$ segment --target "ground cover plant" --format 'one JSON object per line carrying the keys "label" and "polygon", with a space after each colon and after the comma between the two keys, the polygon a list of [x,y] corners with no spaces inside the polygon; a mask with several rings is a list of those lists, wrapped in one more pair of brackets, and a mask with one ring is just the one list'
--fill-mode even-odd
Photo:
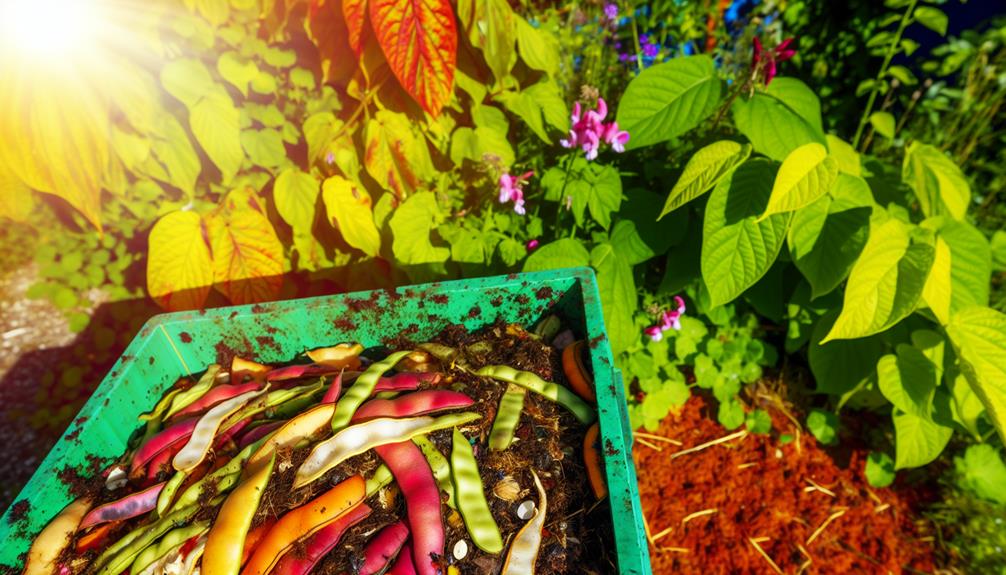
{"label": "ground cover plant", "polygon": [[[749,390],[793,369],[794,418],[826,450],[858,449],[853,474],[875,487],[934,492],[931,498],[904,498],[941,533],[935,557],[951,566],[986,565],[979,517],[1002,512],[1002,453],[1006,422],[1005,237],[1002,227],[1004,58],[1002,18],[956,26],[969,12],[955,1],[891,0],[885,3],[669,2],[508,3],[501,0],[192,1],[95,8],[107,31],[85,49],[60,52],[6,42],[0,66],[10,81],[0,91],[0,177],[10,266],[34,265],[28,297],[50,301],[74,330],[85,330],[84,352],[45,372],[42,385],[69,401],[55,414],[39,399],[28,412],[51,439],[100,379],[101,358],[113,359],[152,309],[178,310],[440,279],[588,265],[597,273],[608,335],[625,379],[632,427],[666,435],[665,418],[698,394],[726,435],[743,431],[787,447],[777,412],[754,400]],[[142,301],[98,322],[90,318],[95,302]],[[940,505],[941,495],[962,503],[957,514]],[[136,55],[115,48],[124,41]]]}

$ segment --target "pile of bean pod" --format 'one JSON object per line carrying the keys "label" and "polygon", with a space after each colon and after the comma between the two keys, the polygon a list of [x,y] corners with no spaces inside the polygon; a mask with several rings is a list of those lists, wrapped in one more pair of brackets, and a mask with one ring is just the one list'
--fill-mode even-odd
{"label": "pile of bean pod", "polygon": [[[503,364],[471,368],[456,349],[432,342],[378,357],[354,343],[310,351],[294,365],[274,367],[235,357],[228,370],[213,364],[198,378],[182,378],[141,418],[142,426],[131,443],[132,448],[104,471],[102,488],[69,504],[35,539],[26,559],[25,575],[171,575],[305,575],[318,567],[353,526],[373,515],[386,520],[370,534],[361,556],[349,561],[353,573],[440,575],[459,573],[457,562],[466,556],[468,541],[460,540],[448,549],[444,514],[460,515],[471,543],[484,553],[500,557],[503,575],[534,574],[549,511],[548,494],[537,471],[531,468],[535,500],[524,502],[520,528],[503,534],[491,509],[475,454],[487,449],[503,453],[513,445],[528,393],[541,395],[569,412],[587,430],[582,455],[593,495],[599,500],[606,496],[598,439],[592,379],[584,364],[582,341],[566,346],[561,360],[569,387]],[[482,411],[494,417],[487,437],[468,437],[465,429],[481,418],[476,398],[442,384],[457,371],[504,388],[496,408]],[[286,489],[293,504],[272,510],[264,495],[283,473],[294,476]],[[328,473],[341,464],[371,451],[380,463],[345,475]],[[404,500],[404,516],[385,517],[378,511],[390,488]],[[449,456],[444,454],[428,435],[441,430],[450,434]],[[289,456],[295,449],[307,454],[294,463]],[[260,506],[271,511],[263,521]]]}

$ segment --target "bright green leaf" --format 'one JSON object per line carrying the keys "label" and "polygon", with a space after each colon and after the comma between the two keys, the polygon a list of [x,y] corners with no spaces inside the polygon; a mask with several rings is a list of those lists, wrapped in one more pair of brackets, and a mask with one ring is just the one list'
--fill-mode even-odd
{"label": "bright green leaf", "polygon": [[835,158],[838,163],[838,167],[840,172],[854,176],[860,176],[862,172],[861,167],[861,162],[859,153],[848,143],[838,137],[831,134],[826,134],[826,140],[830,155]]}
{"label": "bright green leaf", "polygon": [[431,230],[442,217],[434,192],[420,192],[411,196],[395,210],[389,222],[394,237],[393,248],[394,255],[403,263],[409,265],[446,262],[451,250],[445,247],[434,246],[430,237]]}
{"label": "bright green leaf", "polygon": [[228,51],[221,55],[217,62],[217,70],[224,79],[236,87],[246,98],[248,94],[248,84],[259,75],[259,69],[257,65],[254,61],[246,60],[242,59],[236,52]]}
{"label": "bright green leaf", "polygon": [[948,24],[948,17],[943,11],[935,7],[923,5],[916,8],[912,16],[914,20],[926,27],[942,36],[946,35]]}
{"label": "bright green leaf", "polygon": [[275,181],[273,188],[274,205],[282,218],[296,231],[309,233],[315,217],[315,210],[317,198],[319,191],[319,182],[311,175],[296,168],[287,168],[281,172]]}
{"label": "bright green leaf", "polygon": [[277,130],[268,128],[262,129],[249,129],[241,131],[241,140],[242,146],[253,164],[267,168],[275,168],[287,163],[287,155],[281,132]]}
{"label": "bright green leaf", "polygon": [[872,113],[869,120],[875,131],[886,138],[893,139],[895,135],[895,121],[894,117],[891,113],[882,111]]}
{"label": "bright green leaf", "polygon": [[1006,504],[1006,465],[997,449],[990,444],[970,445],[962,457],[955,457],[954,461],[958,484],[978,496],[1002,504]]}
{"label": "bright green leaf", "polygon": [[733,103],[732,110],[737,127],[751,142],[755,151],[781,162],[795,149],[805,144],[816,142],[823,145],[827,143],[822,128],[820,103],[814,92],[799,80],[783,77],[775,79],[765,91],[758,91],[749,99],[739,98]]}
{"label": "bright green leaf", "polygon": [[971,197],[971,191],[966,179],[958,166],[940,150],[932,146],[914,141],[908,146],[903,162],[902,179],[912,187],[924,213],[928,216],[947,214],[958,220],[964,219]]}
{"label": "bright green leaf", "polygon": [[935,422],[929,418],[921,417],[894,409],[893,417],[896,439],[895,470],[918,467],[928,464],[936,459],[947,445],[953,433],[953,429]]}
{"label": "bright green leaf", "polygon": [[921,242],[912,242],[906,225],[895,219],[890,219],[871,230],[869,240],[851,271],[844,296],[842,311],[832,330],[824,340],[858,338],[884,331],[914,311],[922,295],[923,289],[933,263],[935,250],[931,245]]}
{"label": "bright green leaf", "polygon": [[[944,217],[935,217],[922,222],[921,226],[936,232],[938,241],[944,242],[948,248],[950,258],[949,277],[951,289],[950,298],[950,314],[975,305],[988,305],[992,269],[991,262],[992,256],[989,243],[981,232],[969,223]],[[934,275],[937,270],[934,263]]]}
{"label": "bright green leaf", "polygon": [[877,364],[878,378],[878,386],[881,392],[897,409],[929,420],[935,393],[939,380],[939,374],[935,366],[921,351],[910,345],[900,344],[896,347],[897,355],[890,354],[883,356]]}
{"label": "bright green leaf", "polygon": [[838,163],[828,155],[826,147],[817,143],[809,143],[795,149],[786,158],[777,172],[768,203],[763,214],[759,218],[759,222],[770,215],[797,210],[808,205],[830,191],[838,174]]}
{"label": "bright green leaf", "polygon": [[871,452],[867,459],[867,463],[865,467],[865,475],[869,484],[876,488],[885,488],[892,484],[896,476],[893,459],[887,454],[882,452]]}
{"label": "bright green leaf", "polygon": [[590,264],[590,255],[580,241],[570,238],[564,238],[541,246],[528,257],[522,270],[526,272],[577,267],[583,267]]}
{"label": "bright green leaf", "polygon": [[711,189],[724,177],[747,159],[751,152],[751,145],[742,145],[730,140],[722,140],[706,146],[692,155],[668,196],[658,219]]}
{"label": "bright green leaf", "polygon": [[161,83],[166,91],[184,104],[191,110],[199,100],[211,94],[217,88],[207,68],[201,61],[193,59],[180,59],[171,61],[162,68],[160,75]]}
{"label": "bright green leaf", "polygon": [[598,287],[605,324],[613,352],[617,355],[635,343],[639,337],[632,318],[637,305],[637,295],[631,267],[623,258],[618,257],[612,244],[603,243],[596,246],[590,254],[591,265],[596,269]]}
{"label": "bright green leaf", "polygon": [[961,363],[961,369],[972,389],[985,406],[986,412],[998,431],[1001,438],[1006,442],[1006,314],[984,307],[973,307],[955,314],[946,329]]}
{"label": "bright green leaf", "polygon": [[807,418],[806,426],[818,441],[824,445],[834,445],[838,443],[838,434],[839,422],[837,416],[832,412],[813,408]]}
{"label": "bright green leaf", "polygon": [[755,159],[743,164],[718,184],[712,193],[706,207],[701,255],[702,276],[710,292],[713,306],[726,303],[736,298],[762,277],[772,265],[785,239],[790,214],[776,214],[761,222],[756,221],[767,205],[775,170],[771,163],[763,159]]}
{"label": "bright green leaf", "polygon": [[531,26],[525,19],[517,16],[517,47],[522,59],[530,68],[541,71],[553,77],[558,74],[560,62],[560,47],[558,41],[552,34],[545,30]]}
{"label": "bright green leaf", "polygon": [[215,92],[201,100],[192,107],[190,113],[190,125],[195,138],[222,174],[222,183],[228,184],[236,174],[244,158],[244,153],[241,143],[241,133],[239,125],[239,113],[230,98],[225,94]]}
{"label": "bright green leaf", "polygon": [[715,112],[721,100],[723,89],[721,80],[717,76],[713,60],[704,54],[677,58],[647,68],[630,82],[618,106],[617,121],[620,127],[631,134],[627,149],[643,147],[672,139],[692,129]]}

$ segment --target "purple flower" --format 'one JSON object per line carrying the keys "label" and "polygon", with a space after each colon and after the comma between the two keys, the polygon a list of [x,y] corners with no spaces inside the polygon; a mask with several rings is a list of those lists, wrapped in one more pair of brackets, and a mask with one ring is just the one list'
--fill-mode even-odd
{"label": "purple flower", "polygon": [[657,44],[651,43],[647,43],[642,46],[642,52],[644,56],[651,58],[655,58],[659,54],[660,46]]}
{"label": "purple flower", "polygon": [[674,301],[676,309],[663,311],[660,316],[660,322],[644,329],[644,334],[650,337],[652,341],[659,341],[663,338],[662,333],[670,329],[681,330],[680,317],[685,313],[686,309],[684,300],[679,296],[675,296]]}
{"label": "purple flower", "polygon": [[527,251],[530,252],[534,250],[538,247],[540,243],[538,239],[531,239],[527,241],[525,246]]}
{"label": "purple flower", "polygon": [[500,203],[514,202],[514,211],[521,215],[525,215],[526,211],[524,205],[523,186],[533,174],[531,170],[519,176],[513,176],[508,173],[503,173],[499,179],[499,199]]}
{"label": "purple flower", "polygon": [[608,109],[604,98],[598,98],[596,109],[584,112],[580,102],[575,102],[571,118],[572,125],[568,137],[561,140],[559,144],[566,148],[580,147],[584,152],[586,160],[592,160],[596,158],[602,141],[608,144],[617,152],[624,152],[624,145],[629,139],[629,133],[619,130],[616,122],[605,123]]}
{"label": "purple flower", "polygon": [[618,8],[617,4],[613,3],[606,3],[603,8],[605,17],[609,22],[613,23],[617,21],[618,17]]}
{"label": "purple flower", "polygon": [[332,165],[335,161],[335,156],[333,152],[332,151],[328,151],[325,156],[325,160],[327,164]]}

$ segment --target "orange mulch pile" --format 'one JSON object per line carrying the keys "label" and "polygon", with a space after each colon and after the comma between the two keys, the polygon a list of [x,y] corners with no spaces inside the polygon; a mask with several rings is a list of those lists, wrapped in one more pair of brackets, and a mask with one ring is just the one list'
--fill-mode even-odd
{"label": "orange mulch pile", "polygon": [[[681,446],[650,440],[660,451],[636,442],[635,453],[643,509],[652,538],[651,557],[654,574],[852,574],[894,574],[933,571],[933,538],[924,538],[913,518],[911,500],[893,490],[870,488],[863,475],[867,452],[853,450],[847,467],[839,467],[806,431],[793,441],[782,445],[777,437],[750,434],[672,459],[672,454],[731,434],[715,421],[715,410],[708,409],[706,401],[696,395],[679,412],[669,415],[655,434],[682,442]],[[776,431],[797,436],[795,424],[778,411],[770,410]]]}

